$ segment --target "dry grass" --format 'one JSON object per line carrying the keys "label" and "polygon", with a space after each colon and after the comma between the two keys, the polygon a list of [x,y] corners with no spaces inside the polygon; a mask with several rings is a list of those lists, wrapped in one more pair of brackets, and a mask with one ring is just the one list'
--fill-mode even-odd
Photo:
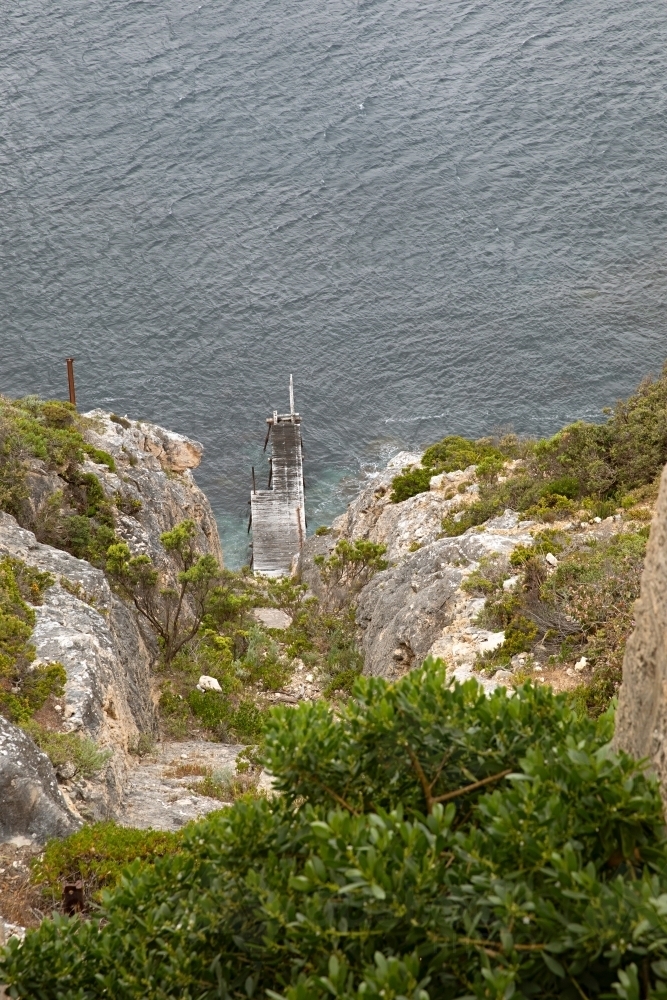
{"label": "dry grass", "polygon": [[19,848],[11,844],[1,844],[0,849],[0,915],[5,921],[27,927],[37,927],[46,914],[43,909],[44,901],[38,888],[30,884],[30,862],[38,852],[35,847],[25,847]]}
{"label": "dry grass", "polygon": [[214,771],[207,775],[200,781],[189,784],[188,788],[197,794],[206,796],[229,804],[247,793],[252,793],[256,790],[258,775],[250,773],[233,773],[229,771]]}
{"label": "dry grass", "polygon": [[165,777],[172,778],[181,778],[194,776],[203,777],[211,776],[212,772],[211,767],[204,764],[195,762],[189,763],[179,763],[173,762],[169,769],[164,772]]}

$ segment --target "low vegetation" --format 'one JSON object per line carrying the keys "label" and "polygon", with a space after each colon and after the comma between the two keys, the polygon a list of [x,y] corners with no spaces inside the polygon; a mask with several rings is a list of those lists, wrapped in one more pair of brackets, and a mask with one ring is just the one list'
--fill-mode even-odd
{"label": "low vegetation", "polygon": [[[198,633],[171,662],[160,667],[162,687],[160,706],[165,731],[172,739],[184,738],[192,733],[193,726],[203,728],[212,738],[254,744],[260,739],[269,706],[268,695],[284,689],[297,668],[318,678],[328,697],[349,692],[364,663],[356,645],[356,628],[353,609],[348,608],[327,610],[314,598],[306,596],[307,587],[289,579],[272,581],[259,579],[247,574],[224,571],[220,584],[210,592]],[[255,607],[276,607],[290,615],[291,623],[286,629],[268,629],[260,625],[252,613]],[[198,691],[196,685],[201,674],[215,677],[222,691]]]}
{"label": "low vegetation", "polygon": [[46,753],[57,772],[61,773],[67,765],[68,778],[92,778],[102,770],[113,754],[110,749],[100,749],[94,741],[77,733],[63,733],[45,728],[34,720],[29,720],[23,727],[33,739],[39,748]]}
{"label": "low vegetation", "polygon": [[523,446],[515,436],[509,436],[496,441],[488,438],[473,441],[457,436],[447,436],[437,443],[427,448],[422,458],[421,467],[406,470],[392,481],[391,501],[397,503],[418,494],[429,490],[431,477],[440,473],[466,469],[471,466],[477,466],[477,472],[481,478],[492,477],[502,470],[504,462],[508,459],[517,457],[523,450]]}
{"label": "low vegetation", "polygon": [[[92,423],[80,416],[70,404],[58,400],[44,401],[32,396],[17,400],[0,397],[0,508],[16,517],[20,525],[35,532],[38,540],[66,550],[97,565],[103,564],[108,546],[115,540],[115,501],[107,497],[94,471],[84,472],[81,467],[86,458],[115,470],[113,456],[87,443],[82,432]],[[29,476],[35,461],[44,473],[57,473],[61,485],[36,504],[31,501]]]}
{"label": "low vegetation", "polygon": [[564,428],[548,440],[522,440],[513,435],[477,441],[448,437],[425,451],[420,469],[409,471],[394,479],[392,499],[397,502],[428,489],[432,474],[477,465],[479,493],[476,499],[451,510],[443,522],[444,535],[456,536],[509,508],[521,512],[527,517],[548,522],[570,516],[605,517],[620,509],[630,510],[639,517],[656,491],[655,481],[667,460],[667,364],[657,379],[645,379],[633,395],[617,404],[602,424],[593,424],[579,421]]}
{"label": "low vegetation", "polygon": [[52,694],[62,694],[66,677],[64,667],[58,662],[35,665],[35,650],[30,641],[35,621],[34,605],[41,603],[43,591],[55,581],[48,573],[41,573],[12,558],[0,559],[0,712],[16,723],[26,724]]}
{"label": "low vegetation", "polygon": [[[243,800],[177,835],[179,844],[130,864],[113,892],[103,893],[98,917],[85,921],[57,918],[28,933],[24,945],[11,944],[0,962],[0,975],[13,996],[48,998],[273,997],[291,1000],[366,997],[454,998],[464,996],[500,1000],[512,997],[664,996],[667,988],[667,851],[661,802],[656,783],[637,763],[610,750],[611,716],[588,719],[546,688],[523,685],[509,698],[503,690],[486,697],[473,681],[448,687],[443,666],[431,661],[393,685],[379,679],[358,680],[353,699],[334,712],[321,702],[271,712],[264,756],[282,794],[274,800]],[[131,845],[124,853],[141,857],[142,849]],[[68,868],[58,859],[55,878]]]}
{"label": "low vegetation", "polygon": [[121,827],[112,822],[98,822],[87,826],[66,838],[50,840],[43,853],[32,865],[31,882],[40,889],[45,901],[55,907],[61,903],[63,882],[84,882],[86,906],[100,901],[102,890],[115,887],[119,883],[122,873],[127,866],[136,861],[152,865],[156,859],[180,850],[184,834],[184,828],[177,833]]}
{"label": "low vegetation", "polygon": [[[535,532],[533,545],[516,547],[509,560],[487,558],[463,585],[470,593],[487,597],[478,621],[486,628],[505,631],[505,641],[496,649],[480,657],[479,665],[489,671],[508,665],[516,654],[528,653],[553,664],[565,665],[585,656],[587,662],[586,683],[579,686],[576,696],[588,712],[596,715],[605,710],[620,685],[625,644],[633,626],[632,609],[639,592],[648,528],[606,535],[598,539],[571,535],[549,529]],[[512,588],[506,591],[502,584],[511,577],[514,581]],[[549,565],[547,554],[554,558],[556,565]]]}

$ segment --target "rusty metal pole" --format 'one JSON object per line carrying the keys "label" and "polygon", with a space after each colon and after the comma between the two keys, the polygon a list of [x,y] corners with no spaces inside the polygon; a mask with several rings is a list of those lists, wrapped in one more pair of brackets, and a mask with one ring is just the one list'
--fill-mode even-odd
{"label": "rusty metal pole", "polygon": [[74,358],[66,358],[69,392],[69,400],[72,405],[76,406],[76,399],[73,364],[74,362]]}

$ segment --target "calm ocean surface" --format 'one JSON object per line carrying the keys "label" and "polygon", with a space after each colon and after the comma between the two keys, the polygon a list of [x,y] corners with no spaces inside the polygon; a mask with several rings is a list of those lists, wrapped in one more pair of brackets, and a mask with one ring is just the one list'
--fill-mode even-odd
{"label": "calm ocean surface", "polygon": [[448,0],[289,0],[6,0],[0,12],[0,392],[66,397],[65,356],[75,355],[79,404],[151,419],[204,441],[207,455],[197,476],[217,512],[229,565],[243,562],[251,463],[266,477],[262,448],[267,413],[287,408],[288,374],[294,372],[297,406],[303,415],[310,528],[326,522],[342,508],[359,475],[401,447],[421,445],[451,431],[475,436],[509,424],[519,432],[546,433],[577,417],[592,418],[667,358],[667,4],[662,0]]}

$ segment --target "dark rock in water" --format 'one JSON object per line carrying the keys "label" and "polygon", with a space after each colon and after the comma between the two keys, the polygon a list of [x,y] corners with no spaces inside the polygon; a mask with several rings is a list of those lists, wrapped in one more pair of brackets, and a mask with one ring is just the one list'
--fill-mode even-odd
{"label": "dark rock in water", "polygon": [[55,772],[48,758],[25,732],[0,716],[0,841],[7,841],[16,836],[29,837],[39,843],[44,843],[48,838],[66,836],[74,832],[81,826],[81,822],[67,804],[59,789]]}

